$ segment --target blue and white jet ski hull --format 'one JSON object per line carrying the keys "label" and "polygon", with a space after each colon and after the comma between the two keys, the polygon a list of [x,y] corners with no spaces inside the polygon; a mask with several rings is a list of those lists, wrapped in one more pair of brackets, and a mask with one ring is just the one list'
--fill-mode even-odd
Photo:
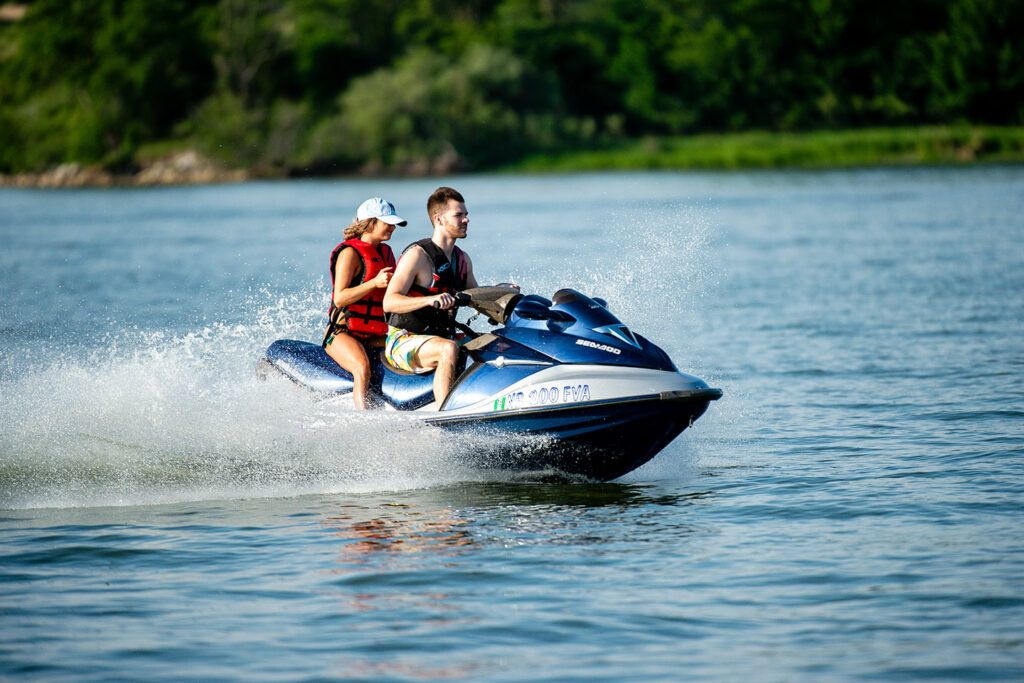
{"label": "blue and white jet ski hull", "polygon": [[[473,466],[526,471],[554,470],[601,480],[615,479],[648,461],[704,413],[710,402],[722,396],[721,390],[709,388],[701,379],[670,369],[643,368],[589,363],[559,363],[541,356],[505,355],[516,344],[500,336],[492,335],[491,341],[478,346],[439,412],[432,399],[432,376],[403,373],[387,366],[378,354],[371,354],[371,392],[389,407],[415,411],[428,424],[457,433],[510,437],[479,439],[487,446],[473,452]],[[313,392],[326,395],[350,393],[353,380],[317,345],[295,340],[280,340],[271,345],[264,362]]]}
{"label": "blue and white jet ski hull", "polygon": [[427,418],[426,422],[445,429],[498,431],[540,437],[538,444],[526,448],[521,441],[479,457],[488,466],[528,470],[552,469],[602,480],[614,479],[646,463],[706,411],[709,402],[722,396],[719,390],[710,388],[697,378],[676,372],[653,370],[623,372],[623,368],[593,365],[554,366],[540,371],[471,406],[438,413]]}

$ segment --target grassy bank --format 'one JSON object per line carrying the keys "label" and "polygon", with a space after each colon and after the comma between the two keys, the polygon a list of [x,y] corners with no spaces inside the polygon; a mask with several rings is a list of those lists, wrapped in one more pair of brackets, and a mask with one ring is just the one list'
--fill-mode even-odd
{"label": "grassy bank", "polygon": [[[794,133],[753,132],[682,137],[651,137],[623,141],[597,149],[538,153],[513,164],[497,167],[478,167],[478,171],[527,172],[566,172],[595,170],[795,168],[799,169],[985,163],[1024,163],[1024,127],[961,126],[955,127],[890,128]],[[280,168],[272,175],[253,169],[228,169],[198,154],[187,140],[150,144],[136,155],[136,170],[119,173],[109,172],[100,167],[67,163],[40,173],[0,175],[0,186],[28,186],[43,187],[191,184],[234,182],[250,178],[310,175],[307,169]],[[417,175],[425,171],[392,171],[390,176]]]}
{"label": "grassy bank", "polygon": [[958,127],[888,128],[794,133],[753,132],[681,137],[650,137],[600,149],[531,156],[503,170],[532,172],[631,169],[833,168],[840,167],[970,163],[975,162],[1024,162],[1024,127],[962,126]]}

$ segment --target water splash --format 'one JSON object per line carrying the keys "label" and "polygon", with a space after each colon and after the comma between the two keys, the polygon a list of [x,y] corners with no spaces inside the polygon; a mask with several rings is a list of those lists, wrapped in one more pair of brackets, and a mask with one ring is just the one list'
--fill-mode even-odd
{"label": "water splash", "polygon": [[669,206],[628,215],[608,215],[608,230],[595,230],[595,237],[582,241],[576,241],[555,260],[523,265],[513,273],[513,279],[523,285],[525,291],[549,296],[561,287],[571,287],[591,296],[605,298],[612,312],[631,328],[654,338],[672,354],[672,340],[658,334],[662,329],[674,330],[691,327],[699,319],[706,305],[706,297],[716,283],[717,264],[714,260],[714,215],[702,207],[674,203]]}
{"label": "water splash", "polygon": [[459,444],[450,443],[436,430],[407,415],[391,412],[356,413],[347,397],[319,401],[281,377],[258,380],[253,363],[270,340],[282,336],[307,337],[323,319],[322,288],[314,288],[315,294],[251,303],[252,324],[219,324],[179,336],[149,332],[120,332],[103,349],[20,370],[17,377],[0,383],[0,415],[6,426],[0,436],[0,507],[120,505],[231,497],[413,488],[465,479],[473,474],[458,464]]}

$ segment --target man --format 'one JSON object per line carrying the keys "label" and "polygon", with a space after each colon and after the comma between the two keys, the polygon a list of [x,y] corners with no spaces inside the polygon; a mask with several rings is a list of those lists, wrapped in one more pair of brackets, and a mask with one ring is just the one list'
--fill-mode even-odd
{"label": "man", "polygon": [[433,237],[410,244],[401,256],[384,296],[383,305],[389,326],[385,349],[388,362],[404,370],[420,373],[434,371],[433,389],[436,407],[440,408],[454,381],[458,351],[454,336],[455,293],[478,286],[469,256],[454,244],[467,235],[469,219],[463,196],[451,187],[440,187],[428,198],[427,209],[433,228]]}

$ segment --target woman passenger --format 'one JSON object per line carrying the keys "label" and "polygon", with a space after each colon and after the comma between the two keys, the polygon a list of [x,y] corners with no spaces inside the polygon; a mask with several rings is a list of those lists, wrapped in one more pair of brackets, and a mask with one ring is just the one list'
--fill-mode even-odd
{"label": "woman passenger", "polygon": [[408,222],[397,216],[393,204],[377,196],[363,202],[358,209],[355,219],[344,231],[345,240],[334,249],[330,257],[333,293],[328,326],[323,344],[328,355],[353,376],[353,398],[356,409],[365,410],[370,372],[367,348],[383,347],[388,330],[382,306],[383,296],[394,271],[395,259],[392,250],[384,242],[389,240],[396,226],[405,226]]}

